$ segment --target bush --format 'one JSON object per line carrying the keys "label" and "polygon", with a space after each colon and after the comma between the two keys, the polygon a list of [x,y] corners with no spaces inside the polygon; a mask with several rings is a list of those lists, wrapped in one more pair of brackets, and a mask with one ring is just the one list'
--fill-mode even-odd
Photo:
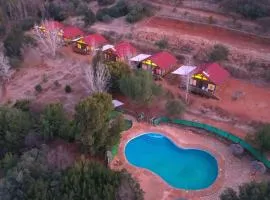
{"label": "bush", "polygon": [[22,30],[24,31],[28,31],[29,30],[34,26],[37,21],[35,18],[33,18],[29,17],[29,18],[24,19],[19,22],[20,25]]}
{"label": "bush", "polygon": [[209,55],[209,61],[213,62],[218,61],[227,60],[229,53],[229,52],[228,48],[222,45],[218,44],[216,46],[215,44],[212,50]]}
{"label": "bush", "polygon": [[166,104],[166,109],[168,114],[171,115],[179,115],[183,114],[183,113],[185,110],[185,106],[183,102],[179,100],[168,100]]}
{"label": "bush", "polygon": [[103,18],[105,15],[109,15],[109,9],[107,8],[101,8],[103,9],[99,9],[96,13],[96,19],[100,21],[103,21]]}
{"label": "bush", "polygon": [[239,191],[238,193],[231,188],[227,188],[220,196],[220,200],[266,200],[269,198],[270,194],[270,182],[263,182],[259,183],[255,182],[250,182],[252,183],[245,183],[239,186]]}
{"label": "bush", "polygon": [[119,1],[116,5],[109,8],[108,13],[111,17],[116,18],[124,16],[128,14],[128,5],[125,1],[121,0],[123,1]]}
{"label": "bush", "polygon": [[5,39],[4,42],[5,55],[9,57],[10,58],[16,58],[20,59],[21,57],[21,49],[23,45],[24,39],[24,34],[21,29],[17,28],[12,28]]}
{"label": "bush", "polygon": [[270,124],[265,124],[267,125],[263,125],[253,136],[246,138],[249,140],[253,143],[262,151],[269,151],[270,149]]}
{"label": "bush", "polygon": [[40,93],[41,91],[42,93],[42,86],[39,84],[35,86],[35,90]]}
{"label": "bush", "polygon": [[99,6],[111,5],[112,4],[116,1],[114,0],[97,0]]}
{"label": "bush", "polygon": [[122,77],[119,81],[119,87],[121,92],[126,96],[139,103],[144,104],[150,103],[154,96],[158,96],[161,93],[162,89],[161,87],[156,85],[153,78],[152,74],[146,71],[142,70],[139,70],[135,72],[136,73],[128,76]]}
{"label": "bush", "polygon": [[166,38],[164,38],[160,40],[156,42],[155,41],[155,45],[159,47],[161,49],[166,49],[168,46],[168,39]]}
{"label": "bush", "polygon": [[126,21],[130,23],[134,23],[142,19],[147,16],[150,16],[152,13],[152,6],[149,4],[145,3],[141,4],[142,3],[137,3],[133,5],[130,5],[129,10],[129,12],[127,16],[126,17]]}
{"label": "bush", "polygon": [[30,100],[24,99],[20,100],[17,100],[13,106],[13,107],[26,112],[30,110]]}
{"label": "bush", "polygon": [[42,137],[46,140],[51,140],[55,138],[55,137],[59,137],[69,141],[75,139],[75,127],[73,123],[68,120],[65,114],[62,104],[58,103],[54,104],[49,104],[45,109],[41,116],[40,122],[41,126],[40,125],[40,130]]}
{"label": "bush", "polygon": [[0,110],[0,149],[2,150],[5,148],[11,152],[15,152],[21,148],[23,146],[24,142],[24,137],[27,135],[31,128],[31,119],[28,113],[22,111],[15,108],[1,107]]}
{"label": "bush", "polygon": [[131,73],[130,66],[125,63],[121,62],[110,62],[106,63],[106,65],[108,67],[111,77],[111,86],[110,88],[112,92],[119,92],[119,80],[124,77],[130,74]]}
{"label": "bush", "polygon": [[222,6],[228,10],[231,11],[238,13],[247,18],[254,19],[256,19],[262,17],[269,16],[269,2],[264,1],[244,0],[225,0],[222,2]]}
{"label": "bush", "polygon": [[51,18],[58,21],[62,21],[66,19],[68,15],[66,12],[66,10],[59,4],[53,1],[52,1],[47,4],[45,9],[47,10],[47,16],[45,17],[50,18]]}
{"label": "bush", "polygon": [[58,80],[55,80],[54,83],[55,87],[60,87],[61,85]]}
{"label": "bush", "polygon": [[91,9],[87,9],[85,13],[84,11],[83,17],[84,15],[83,21],[84,19],[85,26],[91,25],[95,23],[96,19],[95,15]]}
{"label": "bush", "polygon": [[65,92],[67,93],[71,93],[72,91],[72,89],[70,85],[66,85],[65,88]]}

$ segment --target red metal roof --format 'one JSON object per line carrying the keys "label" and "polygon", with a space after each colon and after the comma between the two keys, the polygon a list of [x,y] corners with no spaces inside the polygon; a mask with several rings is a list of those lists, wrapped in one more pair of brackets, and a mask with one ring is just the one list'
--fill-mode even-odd
{"label": "red metal roof", "polygon": [[137,53],[137,49],[131,44],[128,42],[122,42],[118,44],[115,47],[116,53],[119,57],[123,57],[132,56],[136,54]]}
{"label": "red metal roof", "polygon": [[207,63],[209,64],[205,64],[197,68],[196,72],[194,73],[201,73],[206,76],[209,80],[218,85],[223,83],[230,75],[228,71],[227,71],[221,66],[217,63]]}
{"label": "red metal roof", "polygon": [[63,27],[65,26],[61,23],[57,21],[45,21],[45,23],[41,25],[44,26],[46,30],[50,30],[61,29],[65,28]]}
{"label": "red metal roof", "polygon": [[67,39],[72,39],[76,37],[83,36],[84,34],[82,30],[76,27],[72,26],[67,26],[63,28],[63,37]]}
{"label": "red metal roof", "polygon": [[101,35],[99,34],[92,34],[90,35],[89,35],[83,38],[83,40],[86,44],[91,45],[93,45],[97,47],[101,46],[109,42]]}
{"label": "red metal roof", "polygon": [[150,60],[154,63],[159,67],[162,69],[167,69],[171,67],[172,66],[177,64],[177,60],[174,56],[169,53],[164,51],[165,52],[160,52],[146,59],[146,60]]}

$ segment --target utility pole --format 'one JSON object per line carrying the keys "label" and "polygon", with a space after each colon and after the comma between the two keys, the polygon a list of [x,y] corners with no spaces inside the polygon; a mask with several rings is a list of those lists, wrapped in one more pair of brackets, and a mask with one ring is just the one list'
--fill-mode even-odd
{"label": "utility pole", "polygon": [[[185,100],[187,104],[188,102],[188,97],[189,91],[190,73],[188,69],[187,68],[186,74],[187,72],[186,81],[186,87]],[[191,64],[191,59],[189,55],[188,58],[187,66],[190,66]]]}

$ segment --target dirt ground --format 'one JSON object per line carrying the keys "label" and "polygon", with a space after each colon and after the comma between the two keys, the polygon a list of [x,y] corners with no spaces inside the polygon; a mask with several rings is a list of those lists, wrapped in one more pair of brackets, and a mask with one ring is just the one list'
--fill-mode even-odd
{"label": "dirt ground", "polygon": [[246,50],[255,50],[262,53],[267,53],[269,56],[270,50],[270,39],[263,39],[249,35],[240,33],[235,31],[231,31],[217,27],[209,25],[204,24],[204,25],[181,21],[172,19],[158,17],[154,17],[148,20],[141,24],[140,28],[143,30],[149,30],[149,31],[154,29],[161,33],[163,32],[167,34],[168,33],[174,33],[180,35],[192,37],[196,37],[208,40],[213,42],[220,43],[239,48],[243,48]]}
{"label": "dirt ground", "polygon": [[[34,107],[39,110],[49,103],[60,102],[63,104],[67,112],[72,112],[76,103],[82,98],[88,95],[87,93],[86,86],[83,76],[83,71],[81,68],[75,61],[85,62],[90,60],[90,56],[83,56],[73,53],[69,47],[64,47],[60,50],[62,54],[57,60],[48,59],[44,62],[34,50],[30,50],[26,53],[24,65],[18,70],[7,84],[6,87],[6,92],[1,99],[1,103],[11,103],[21,99],[28,99],[32,100]],[[64,89],[66,85],[70,85],[72,89],[71,93],[67,94]],[[38,93],[34,87],[39,84],[42,86],[42,92]],[[59,86],[55,86],[55,81],[59,81]]]}

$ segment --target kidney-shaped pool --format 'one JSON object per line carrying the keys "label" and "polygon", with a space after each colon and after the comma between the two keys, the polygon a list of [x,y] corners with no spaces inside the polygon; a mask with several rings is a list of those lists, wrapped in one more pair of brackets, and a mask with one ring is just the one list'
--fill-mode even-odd
{"label": "kidney-shaped pool", "polygon": [[213,184],[217,177],[218,173],[218,166],[217,161],[214,156],[207,152],[199,149],[187,149],[176,146],[172,141],[162,134],[156,133],[146,133],[130,140],[125,147],[125,155],[129,163],[138,167],[147,169],[158,175],[166,182],[173,187],[180,189],[193,190],[205,189],[206,188]]}

